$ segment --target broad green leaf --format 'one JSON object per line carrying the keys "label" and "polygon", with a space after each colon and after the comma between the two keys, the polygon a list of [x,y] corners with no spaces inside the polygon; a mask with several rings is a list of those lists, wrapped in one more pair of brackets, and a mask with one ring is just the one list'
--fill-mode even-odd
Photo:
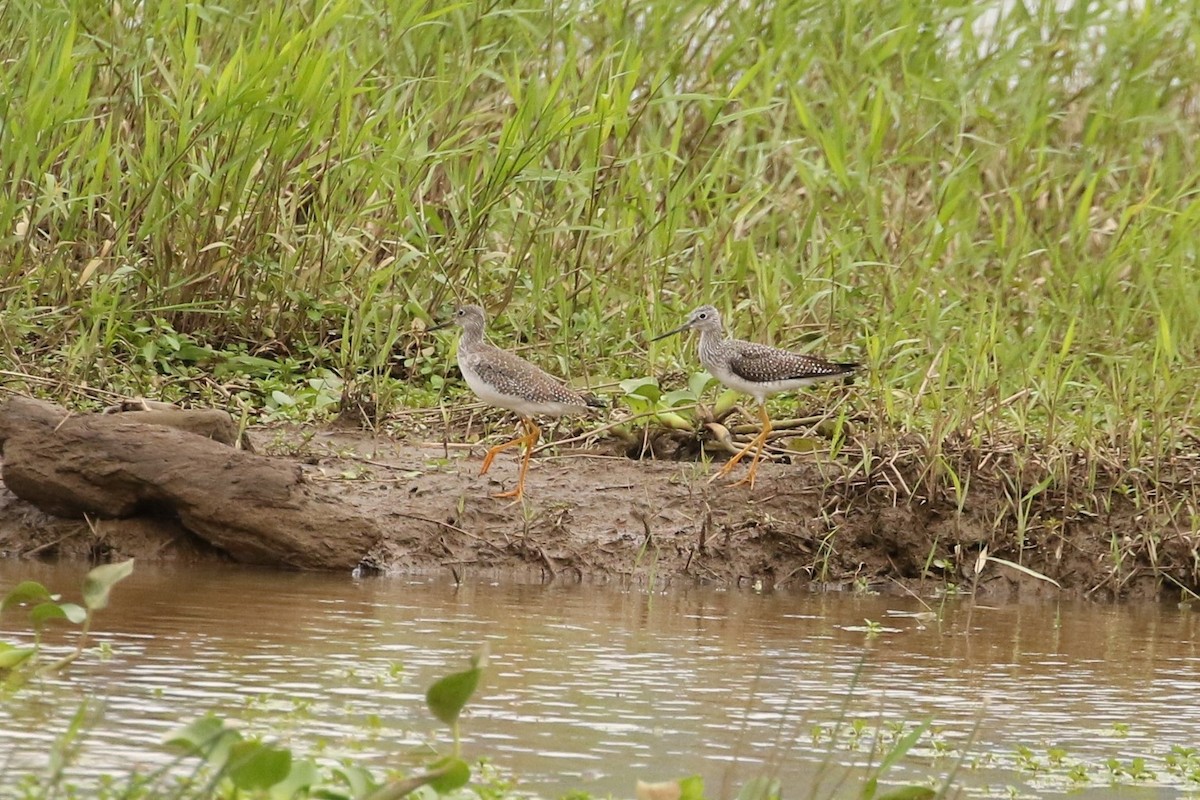
{"label": "broad green leaf", "polygon": [[130,559],[123,562],[101,565],[91,570],[86,577],[83,588],[83,595],[85,604],[89,610],[97,610],[105,608],[108,603],[110,590],[115,584],[129,576],[133,572],[134,560]]}
{"label": "broad green leaf", "polygon": [[715,380],[713,376],[705,370],[692,374],[688,382],[688,389],[694,396],[698,397],[704,393]]}
{"label": "broad green leaf", "polygon": [[26,660],[36,652],[36,648],[20,648],[4,643],[0,642],[0,670],[8,670],[14,668]]}
{"label": "broad green leaf", "polygon": [[627,395],[643,397],[653,402],[657,400],[663,395],[655,377],[641,377],[623,380],[618,384],[622,391]]}
{"label": "broad green leaf", "polygon": [[82,624],[87,618],[87,610],[78,604],[67,602],[57,604],[63,611],[69,621],[75,624]]}
{"label": "broad green leaf", "polygon": [[320,773],[314,761],[306,760],[293,760],[286,778],[272,786],[270,793],[272,800],[292,800],[298,793],[306,792],[320,780]]}
{"label": "broad green leaf", "polygon": [[226,730],[223,720],[215,715],[208,714],[168,733],[164,736],[163,743],[168,746],[188,750],[199,750]]}
{"label": "broad green leaf", "polygon": [[674,407],[679,405],[692,404],[698,401],[697,394],[690,389],[679,389],[663,394],[661,398],[661,402],[668,407]]}
{"label": "broad green leaf", "polygon": [[241,734],[226,727],[223,719],[212,714],[209,714],[169,733],[164,738],[164,744],[190,755],[202,757],[211,764],[218,765],[225,763],[230,747],[242,739]]}
{"label": "broad green leaf", "polygon": [[40,628],[48,621],[54,619],[64,619],[76,624],[80,624],[87,618],[87,612],[81,607],[73,603],[64,603],[44,602],[34,607],[30,613],[30,618],[35,628]]}
{"label": "broad green leaf", "polygon": [[432,768],[441,774],[429,781],[428,785],[440,794],[446,794],[464,786],[470,779],[470,767],[462,758],[447,758],[435,763]]}
{"label": "broad green leaf", "polygon": [[435,682],[426,693],[427,705],[434,716],[447,725],[453,725],[467,702],[478,686],[482,670],[477,667],[465,671],[449,675]]}
{"label": "broad green leaf", "polygon": [[729,412],[738,404],[739,394],[732,390],[724,390],[718,397],[713,409],[713,413],[719,418]]}
{"label": "broad green leaf", "polygon": [[296,405],[296,401],[289,395],[279,390],[273,390],[271,393],[271,397],[277,406],[288,407]]}
{"label": "broad green leaf", "polygon": [[641,414],[649,412],[653,405],[651,401],[638,395],[627,395],[622,398],[624,403],[629,407],[630,411],[634,414]]}
{"label": "broad green leaf", "polygon": [[662,424],[669,428],[682,431],[691,431],[695,429],[695,425],[690,421],[679,414],[672,412],[662,412],[656,415],[656,419]]}
{"label": "broad green leaf", "polygon": [[7,593],[0,605],[0,611],[29,602],[50,600],[54,599],[43,585],[34,581],[23,581]]}
{"label": "broad green leaf", "polygon": [[750,780],[738,794],[738,800],[778,800],[781,796],[781,785],[779,780],[765,776],[760,776]]}
{"label": "broad green leaf", "polygon": [[212,349],[194,344],[190,342],[181,342],[176,354],[176,358],[181,361],[196,362],[214,357],[215,353]]}
{"label": "broad green leaf", "polygon": [[379,787],[373,776],[366,768],[350,765],[341,765],[333,768],[333,773],[346,783],[350,790],[351,795],[356,798],[366,797],[368,793]]}
{"label": "broad green leaf", "polygon": [[679,780],[680,796],[679,800],[704,800],[704,781],[699,775],[694,775]]}
{"label": "broad green leaf", "polygon": [[236,742],[231,748],[227,762],[227,775],[236,787],[248,790],[266,790],[285,780],[290,773],[292,756],[290,750],[250,741]]}
{"label": "broad green leaf", "polygon": [[891,791],[879,796],[876,800],[928,800],[937,796],[937,792],[929,787],[910,785]]}

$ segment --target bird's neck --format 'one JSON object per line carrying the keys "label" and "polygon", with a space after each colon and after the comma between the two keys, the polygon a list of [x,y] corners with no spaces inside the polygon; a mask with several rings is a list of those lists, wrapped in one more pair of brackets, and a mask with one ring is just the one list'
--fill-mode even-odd
{"label": "bird's neck", "polygon": [[721,342],[725,339],[724,333],[722,329],[706,329],[701,330],[698,345],[698,349],[702,356],[705,352],[710,352],[719,346]]}
{"label": "bird's neck", "polygon": [[463,328],[459,344],[460,349],[464,348],[469,349],[475,348],[485,343],[486,339],[482,328],[473,326]]}

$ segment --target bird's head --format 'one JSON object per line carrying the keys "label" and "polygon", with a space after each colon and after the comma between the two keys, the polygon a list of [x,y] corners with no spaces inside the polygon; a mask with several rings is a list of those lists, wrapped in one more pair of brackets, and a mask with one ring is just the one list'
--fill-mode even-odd
{"label": "bird's head", "polygon": [[690,313],[685,323],[681,326],[651,339],[652,342],[689,330],[711,331],[719,333],[722,331],[722,323],[720,313],[713,305],[703,305]]}
{"label": "bird's head", "polygon": [[443,329],[452,325],[457,325],[464,328],[477,327],[482,331],[485,321],[485,312],[481,306],[473,304],[466,304],[456,308],[449,317],[428,329],[432,331]]}

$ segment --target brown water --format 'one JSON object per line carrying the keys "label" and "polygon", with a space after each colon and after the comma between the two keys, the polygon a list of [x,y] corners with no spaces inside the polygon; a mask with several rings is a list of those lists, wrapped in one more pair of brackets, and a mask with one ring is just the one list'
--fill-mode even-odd
{"label": "brown water", "polygon": [[[967,797],[1048,796],[1071,789],[1066,767],[1036,772],[1021,768],[1020,746],[1045,765],[1047,747],[1058,747],[1091,770],[1082,797],[1111,797],[1104,762],[1144,757],[1157,776],[1121,797],[1175,797],[1200,788],[1169,774],[1163,759],[1173,746],[1200,747],[1200,654],[1197,615],[1168,606],[1019,605],[971,610],[964,600],[940,605],[941,621],[904,615],[926,610],[915,599],[774,593],[696,588],[657,593],[617,587],[475,581],[457,588],[447,579],[358,578],[224,568],[178,570],[139,566],[98,619],[95,641],[112,649],[106,660],[91,654],[64,679],[28,689],[0,709],[0,776],[44,768],[47,750],[85,696],[104,699],[104,716],[86,738],[73,774],[125,773],[169,760],[159,741],[172,727],[210,711],[244,721],[245,728],[282,739],[302,752],[351,757],[370,766],[406,766],[428,758],[427,742],[446,747],[448,738],[423,708],[423,689],[440,675],[459,668],[479,642],[490,643],[491,669],[463,724],[467,757],[487,756],[525,792],[553,797],[571,789],[630,797],[635,778],[658,780],[695,773],[703,775],[711,797],[733,797],[744,780],[763,771],[780,776],[791,797],[854,795],[833,785],[846,768],[868,762],[873,732],[931,717],[936,730],[889,776],[895,780],[945,777],[957,767],[956,751],[966,751],[953,783]],[[0,562],[0,593],[24,577],[36,579],[74,599],[85,566]],[[22,620],[10,612],[0,618],[0,640],[19,640]],[[816,725],[832,731],[842,721],[837,741],[812,735]],[[849,731],[856,720],[866,731],[857,749]],[[868,618],[884,626],[874,638],[865,631]]]}

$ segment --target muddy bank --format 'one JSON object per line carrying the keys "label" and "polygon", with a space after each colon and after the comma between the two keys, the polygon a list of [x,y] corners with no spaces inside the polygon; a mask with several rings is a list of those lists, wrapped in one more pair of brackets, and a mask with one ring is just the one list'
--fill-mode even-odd
{"label": "muddy bank", "polygon": [[[1075,497],[1070,479],[1018,506],[1002,453],[972,472],[967,503],[922,488],[935,483],[920,462],[895,454],[872,462],[813,453],[794,457],[795,463],[763,464],[754,489],[707,482],[715,468],[695,461],[631,460],[617,444],[540,453],[530,471],[524,503],[512,504],[490,497],[516,480],[515,456],[501,455],[487,476],[478,476],[483,448],[332,430],[251,430],[255,448],[301,464],[303,476],[377,524],[383,535],[364,557],[364,564],[390,572],[447,570],[464,579],[474,573],[534,569],[555,580],[610,579],[660,585],[677,579],[760,586],[931,592],[950,586],[991,596],[1173,597],[1200,586],[1200,536],[1183,522],[1187,515],[1158,516],[1125,500],[1120,490]],[[5,489],[0,490],[0,552],[7,557],[136,558],[183,561],[229,557],[169,520],[61,520],[39,513]],[[1062,589],[993,559],[976,571],[983,547],[990,555],[1018,563],[1058,582]],[[1195,475],[1180,475],[1176,489],[1185,500],[1195,497]],[[1040,480],[1025,464],[1024,481]]]}

